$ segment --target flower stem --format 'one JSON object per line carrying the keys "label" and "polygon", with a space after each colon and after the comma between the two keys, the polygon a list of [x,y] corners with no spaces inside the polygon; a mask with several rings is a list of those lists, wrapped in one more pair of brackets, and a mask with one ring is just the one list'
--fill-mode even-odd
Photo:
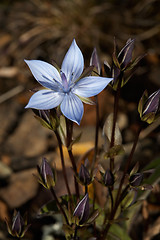
{"label": "flower stem", "polygon": [[[66,118],[67,134],[67,146],[68,152],[72,165],[75,175],[77,175],[77,168],[74,156],[73,155],[71,147],[72,138],[73,128],[73,122]],[[79,186],[75,176],[74,175],[75,190],[77,198],[79,199]]]}
{"label": "flower stem", "polygon": [[[113,210],[113,204],[114,204],[112,192],[112,188],[110,187],[108,187],[108,191],[111,201],[111,213]],[[105,225],[107,220],[107,216],[109,215],[105,214],[104,221],[103,220],[103,225]],[[108,204],[108,201],[106,201],[106,204]]]}
{"label": "flower stem", "polygon": [[111,212],[113,209],[113,202],[114,204],[113,199],[112,191],[110,187],[108,187],[109,194],[111,199]]}
{"label": "flower stem", "polygon": [[88,185],[85,185],[85,196],[88,192]]}
{"label": "flower stem", "polygon": [[[77,169],[74,157],[72,152],[73,151],[68,149],[68,153],[72,164],[73,169],[75,174],[77,174]],[[77,198],[79,199],[80,195],[79,194],[79,186],[75,176],[74,177],[75,189]]]}
{"label": "flower stem", "polygon": [[[123,74],[121,73],[119,77],[119,78],[116,94],[115,93],[114,106],[113,119],[112,132],[110,146],[111,149],[114,146],[115,142],[115,134],[116,124],[118,112],[118,106],[120,95],[121,85]],[[110,158],[110,169],[112,173],[114,169],[114,158],[112,158],[114,157]]]}
{"label": "flower stem", "polygon": [[95,164],[97,156],[98,150],[98,139],[99,125],[99,109],[98,96],[95,96],[96,104],[96,122],[95,137],[94,151],[94,155],[91,168],[91,171],[93,171]]}
{"label": "flower stem", "polygon": [[59,201],[57,196],[53,188],[51,186],[50,190],[56,202],[56,203],[64,217],[67,225],[69,225],[69,223],[65,212]]}
{"label": "flower stem", "polygon": [[72,239],[76,240],[77,238],[77,234],[78,226],[76,225],[75,227],[74,238]]}
{"label": "flower stem", "polygon": [[71,192],[69,186],[67,176],[65,163],[64,158],[62,146],[62,143],[59,135],[57,131],[56,130],[55,134],[57,138],[59,148],[61,161],[62,169],[63,174],[66,187],[66,188],[68,192],[68,194],[70,198],[71,201],[72,199]]}

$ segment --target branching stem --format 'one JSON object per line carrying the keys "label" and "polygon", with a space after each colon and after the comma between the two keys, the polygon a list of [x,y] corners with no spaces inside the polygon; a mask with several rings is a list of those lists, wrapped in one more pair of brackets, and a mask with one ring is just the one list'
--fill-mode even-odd
{"label": "branching stem", "polygon": [[[126,164],[125,167],[118,190],[118,192],[116,198],[114,207],[112,211],[111,212],[109,220],[113,220],[120,203],[123,199],[123,197],[125,193],[128,189],[128,184],[127,186],[121,194],[121,192],[124,182],[125,178],[131,163],[133,155],[135,151],[138,141],[140,133],[142,128],[140,127],[138,131],[134,142],[129,156]],[[109,222],[104,230],[100,239],[103,240],[105,239],[111,225],[111,222]]]}

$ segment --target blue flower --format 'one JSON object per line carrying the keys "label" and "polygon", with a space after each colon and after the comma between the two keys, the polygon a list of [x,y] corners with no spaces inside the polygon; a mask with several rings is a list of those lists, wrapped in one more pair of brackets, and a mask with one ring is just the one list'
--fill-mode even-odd
{"label": "blue flower", "polygon": [[96,95],[102,91],[108,84],[112,79],[112,78],[99,77],[91,76],[80,78],[84,68],[84,59],[81,51],[77,45],[75,39],[74,39],[67,53],[66,54],[62,63],[61,70],[59,71],[52,65],[43,61],[37,60],[25,60],[35,78],[45,89],[40,90],[32,95],[26,108],[31,108],[41,110],[47,110],[52,109],[60,105],[61,111],[65,117],[79,124],[82,118],[84,110],[82,100],[89,97]]}

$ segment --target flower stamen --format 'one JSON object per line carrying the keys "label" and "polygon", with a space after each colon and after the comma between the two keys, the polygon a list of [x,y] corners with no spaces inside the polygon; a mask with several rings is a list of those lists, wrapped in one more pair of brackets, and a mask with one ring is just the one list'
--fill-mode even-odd
{"label": "flower stamen", "polygon": [[67,93],[70,91],[70,88],[66,77],[64,73],[62,71],[60,72],[62,80],[63,90],[66,94]]}

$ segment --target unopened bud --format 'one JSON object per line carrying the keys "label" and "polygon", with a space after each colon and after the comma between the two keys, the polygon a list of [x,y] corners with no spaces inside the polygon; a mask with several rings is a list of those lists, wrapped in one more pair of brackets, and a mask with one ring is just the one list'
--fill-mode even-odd
{"label": "unopened bud", "polygon": [[91,56],[90,62],[90,66],[94,66],[96,69],[98,74],[100,75],[101,71],[101,66],[99,58],[97,52],[96,48],[94,48],[94,49]]}
{"label": "unopened bud", "polygon": [[74,211],[73,215],[78,217],[79,221],[80,226],[81,225],[83,224],[88,220],[89,216],[89,201],[88,194],[86,194],[83,198],[78,204]]}
{"label": "unopened bud", "polygon": [[157,91],[150,95],[144,106],[143,115],[153,112],[154,113],[156,113],[159,107],[160,97],[160,90]]}
{"label": "unopened bud", "polygon": [[106,170],[105,175],[104,173],[103,181],[106,187],[107,186],[108,187],[113,186],[114,182],[114,176],[110,170],[108,170],[110,169]]}
{"label": "unopened bud", "polygon": [[139,103],[138,110],[140,114],[141,120],[144,121],[145,121],[150,124],[151,123],[155,120],[156,114],[158,113],[160,102],[160,89],[159,89],[148,97],[148,95],[147,91],[144,92],[141,98]]}
{"label": "unopened bud", "polygon": [[11,234],[13,237],[22,238],[30,226],[31,225],[28,225],[26,220],[27,219],[23,220],[22,216],[21,216],[19,211],[17,212],[15,212],[15,213],[12,220],[12,224],[11,228],[6,220],[7,227],[9,234]]}
{"label": "unopened bud", "polygon": [[134,46],[134,44],[135,40],[128,39],[127,43],[126,44],[122,49],[118,55],[118,61],[120,65],[121,69],[123,69],[127,67],[127,66],[130,62],[132,58],[132,54]]}
{"label": "unopened bud", "polygon": [[89,185],[91,183],[91,179],[92,180],[88,170],[82,163],[80,168],[79,175],[79,179],[83,185]]}
{"label": "unopened bud", "polygon": [[39,183],[43,185],[44,187],[48,189],[55,186],[56,177],[55,176],[55,172],[53,172],[50,166],[45,158],[42,159],[42,164],[40,168],[38,165],[37,169],[39,174],[38,179]]}
{"label": "unopened bud", "polygon": [[141,173],[136,173],[132,175],[131,174],[129,181],[131,186],[136,187],[136,186],[140,186],[143,180],[143,174]]}

